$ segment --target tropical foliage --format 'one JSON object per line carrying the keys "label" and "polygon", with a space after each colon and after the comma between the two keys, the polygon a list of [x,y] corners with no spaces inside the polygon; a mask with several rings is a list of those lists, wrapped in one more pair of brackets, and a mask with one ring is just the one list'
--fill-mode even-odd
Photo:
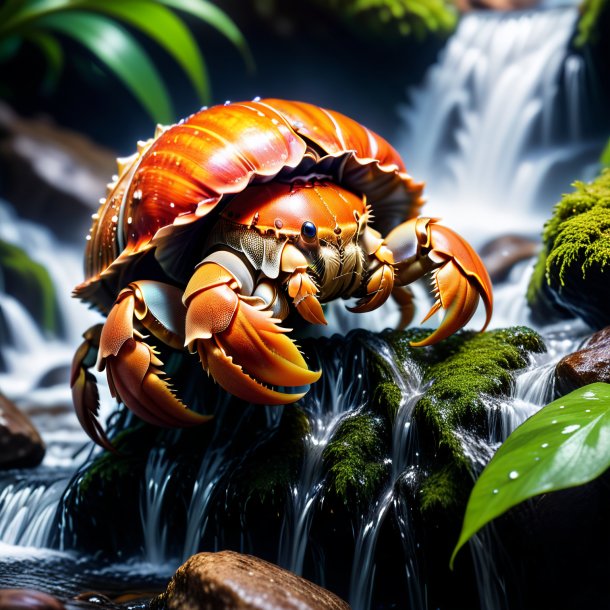
{"label": "tropical foliage", "polygon": [[99,63],[121,80],[155,121],[168,122],[174,120],[170,97],[160,74],[146,51],[137,40],[138,33],[157,44],[174,59],[188,77],[203,104],[210,99],[209,79],[204,59],[192,33],[176,11],[180,11],[215,28],[236,46],[250,65],[251,59],[245,40],[232,20],[209,0],[7,0],[0,8],[0,62],[13,56],[23,43],[36,45],[46,58],[50,74],[55,77],[63,67],[65,56],[61,39],[71,39],[93,54]]}
{"label": "tropical foliage", "polygon": [[452,556],[451,563],[462,546],[485,525],[518,504],[534,496],[584,484],[593,480],[610,468],[610,384],[595,383],[578,389],[546,406],[516,429],[500,447],[478,479],[471,493],[466,510],[462,531]]}

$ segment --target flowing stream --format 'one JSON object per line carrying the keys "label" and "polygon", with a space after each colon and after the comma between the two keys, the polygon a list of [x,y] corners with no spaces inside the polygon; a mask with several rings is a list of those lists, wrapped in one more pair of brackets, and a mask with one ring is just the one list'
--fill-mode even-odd
{"label": "flowing stream", "polygon": [[[500,233],[512,231],[537,237],[554,201],[573,179],[591,177],[602,143],[592,136],[592,113],[582,112],[594,97],[585,59],[568,51],[577,16],[575,7],[509,13],[475,12],[463,17],[437,64],[431,68],[422,86],[410,93],[409,105],[402,110],[406,128],[395,143],[405,158],[410,174],[428,180],[428,215],[439,215],[476,245]],[[48,231],[19,218],[9,205],[0,202],[0,239],[19,245],[48,269],[56,288],[62,331],[52,337],[44,334],[19,301],[0,291],[0,323],[9,330],[1,350],[0,390],[27,410],[43,433],[48,449],[43,466],[29,474],[3,473],[0,477],[0,543],[18,557],[17,547],[50,547],[55,536],[56,509],[69,478],[87,456],[78,450],[87,440],[71,411],[64,408],[52,416],[39,408],[70,404],[66,372],[81,333],[98,318],[68,295],[81,278],[81,253],[58,242]],[[377,543],[384,520],[393,511],[403,544],[409,608],[422,610],[428,607],[409,508],[395,487],[418,465],[417,437],[409,418],[422,390],[416,368],[408,372],[413,385],[404,385],[405,371],[396,371],[403,397],[393,428],[389,483],[357,527],[349,597],[354,610],[368,610],[374,596]],[[324,392],[310,393],[302,405],[310,422],[298,484],[291,488],[278,549],[278,563],[301,574],[310,552],[310,535],[324,482],[323,451],[344,418],[358,411],[366,397],[366,380],[350,376],[356,354],[350,354],[348,361],[323,363],[335,372],[325,376]],[[552,398],[553,364],[563,355],[575,349],[587,330],[581,325],[568,323],[540,330],[549,345],[549,353],[532,360],[531,366],[517,377],[512,395],[489,401],[490,429],[499,431],[472,461],[474,475],[513,429]],[[141,490],[142,560],[154,565],[168,561],[169,550],[163,511],[170,501],[165,484],[174,467],[162,448],[151,453]],[[209,499],[228,466],[222,455],[228,439],[213,439],[202,461],[186,514],[187,530],[181,553],[183,559],[195,552],[207,529]],[[529,260],[514,268],[509,280],[496,289],[493,327],[530,323],[524,295],[532,264]],[[471,544],[482,609],[502,610],[502,584],[495,562],[497,540],[479,537]],[[369,328],[383,328],[389,321],[384,312]],[[270,428],[277,425],[282,411],[269,412]],[[109,396],[103,395],[104,409],[111,410]],[[379,339],[380,354],[390,349]]]}

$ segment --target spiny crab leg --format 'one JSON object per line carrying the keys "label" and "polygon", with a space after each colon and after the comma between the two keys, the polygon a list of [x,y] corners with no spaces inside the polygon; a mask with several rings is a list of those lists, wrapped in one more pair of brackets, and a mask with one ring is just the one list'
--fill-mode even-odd
{"label": "spiny crab leg", "polygon": [[347,308],[352,312],[361,313],[372,311],[382,305],[391,294],[394,286],[394,260],[392,251],[388,248],[378,232],[367,226],[364,231],[362,238],[362,245],[369,257],[369,275],[366,288],[366,295],[358,301],[354,307]]}
{"label": "spiny crab leg", "polygon": [[248,401],[266,404],[285,404],[299,400],[305,393],[285,393],[268,386],[279,386],[296,387],[310,384],[318,380],[322,372],[311,372],[296,345],[284,334],[289,331],[279,326],[280,320],[273,317],[272,312],[265,309],[264,300],[251,297],[252,287],[247,285],[247,275],[239,268],[245,264],[236,256],[223,252],[221,257],[217,256],[205,261],[196,269],[184,293],[184,303],[187,308],[185,346],[198,352],[203,365],[220,385],[234,395]]}
{"label": "spiny crab leg", "polygon": [[183,427],[198,425],[209,420],[211,416],[205,416],[191,411],[174,395],[162,369],[163,364],[152,347],[144,342],[144,338],[134,327],[134,317],[139,320],[151,333],[171,346],[182,346],[183,341],[180,329],[183,325],[185,312],[181,302],[181,291],[173,286],[151,281],[140,281],[129,284],[119,295],[109,314],[100,336],[99,361],[98,370],[106,368],[111,394],[122,402],[140,418],[156,426]]}
{"label": "spiny crab leg", "polygon": [[491,319],[493,301],[491,280],[480,258],[470,245],[460,236],[452,230],[438,223],[438,219],[424,217],[410,220],[400,225],[390,232],[385,241],[394,255],[396,270],[396,284],[406,285],[431,272],[436,300],[423,322],[440,309],[445,310],[445,315],[439,327],[422,341],[412,343],[413,346],[426,346],[445,339],[467,324],[474,314],[478,304],[479,296],[483,301],[486,312],[486,321],[481,331],[485,330]]}

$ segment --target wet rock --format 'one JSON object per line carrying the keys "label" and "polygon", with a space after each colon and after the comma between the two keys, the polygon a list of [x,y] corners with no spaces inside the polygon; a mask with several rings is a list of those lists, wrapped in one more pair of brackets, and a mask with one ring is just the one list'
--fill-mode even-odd
{"label": "wet rock", "polygon": [[41,437],[28,417],[18,409],[16,405],[0,394],[0,469],[31,467],[38,465],[42,460],[45,454],[45,447]]}
{"label": "wet rock", "polygon": [[331,592],[273,564],[252,556],[229,551],[214,553],[202,553],[195,555],[180,567],[170,582],[166,592],[151,602],[151,610],[160,610],[164,608],[175,610],[186,608],[190,610],[223,610],[227,608],[234,610],[347,610],[349,605]]}
{"label": "wet rock", "polygon": [[562,358],[557,365],[555,371],[555,388],[558,395],[562,396],[580,387],[597,382],[610,383],[610,326],[593,334],[583,347],[579,350]]}
{"label": "wet rock", "polygon": [[558,317],[579,317],[596,331],[610,324],[610,284],[607,280],[610,266],[610,249],[608,245],[608,233],[610,229],[610,210],[607,205],[610,194],[610,167],[591,183],[576,182],[574,191],[564,196],[555,207],[551,219],[546,223],[543,235],[543,247],[531,280],[527,296],[535,320],[546,323],[552,320],[552,312]]}
{"label": "wet rock", "polygon": [[104,195],[108,181],[116,170],[115,155],[108,150],[100,147],[84,136],[61,128],[44,119],[23,119],[16,115],[7,105],[0,103],[0,162],[3,196],[13,204],[21,216],[34,220],[50,228],[59,236],[82,244],[90,223],[90,216],[97,208],[99,198]]}
{"label": "wet rock", "polygon": [[517,263],[532,257],[539,251],[539,244],[535,241],[526,237],[515,235],[503,235],[486,243],[479,252],[491,278],[492,282],[499,283],[507,279],[510,272]]}
{"label": "wet rock", "polygon": [[0,589],[0,610],[65,610],[64,604],[56,598],[46,593],[28,589]]}

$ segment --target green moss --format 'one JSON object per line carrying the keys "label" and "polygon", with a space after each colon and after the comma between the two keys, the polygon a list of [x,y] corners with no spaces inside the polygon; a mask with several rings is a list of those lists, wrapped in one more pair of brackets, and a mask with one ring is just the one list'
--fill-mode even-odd
{"label": "green moss", "polygon": [[[527,353],[544,351],[545,347],[539,335],[527,327],[514,327],[484,333],[460,332],[439,344],[423,348],[413,348],[408,344],[415,333],[387,333],[386,336],[401,360],[414,358],[422,370],[425,392],[415,407],[413,417],[418,433],[422,463],[425,474],[420,484],[417,499],[423,511],[441,508],[455,508],[464,500],[473,480],[470,475],[471,463],[464,444],[487,438],[488,416],[484,398],[509,392],[512,381],[512,372],[527,366]],[[469,431],[466,439],[463,430]]]}
{"label": "green moss", "polygon": [[610,0],[583,0],[579,10],[581,14],[577,30],[577,35],[574,41],[574,44],[578,49],[588,45],[596,44],[599,40],[600,34],[603,30],[600,26],[603,18],[610,10]]}
{"label": "green moss", "polygon": [[0,290],[9,294],[21,302],[43,329],[53,332],[58,330],[59,322],[59,312],[55,295],[55,289],[48,271],[40,264],[32,260],[25,251],[14,245],[0,240]]}
{"label": "green moss", "polygon": [[276,432],[270,437],[268,441],[261,444],[238,469],[231,483],[231,494],[246,501],[253,497],[263,503],[284,498],[289,487],[298,477],[299,469],[303,456],[304,440],[310,429],[308,418],[304,411],[295,407],[288,407],[284,409],[280,424]]}
{"label": "green moss", "polygon": [[420,508],[425,514],[457,507],[465,504],[468,496],[468,487],[462,484],[464,477],[464,473],[462,469],[453,464],[447,464],[435,472],[430,473],[421,483],[419,490]]}
{"label": "green moss", "polygon": [[334,11],[349,25],[360,32],[364,31],[380,37],[412,37],[420,41],[431,35],[448,36],[455,28],[457,21],[457,12],[452,2],[445,0],[330,0],[316,0],[322,7]]}
{"label": "green moss", "polygon": [[603,326],[610,323],[610,311],[607,306],[609,291],[605,279],[610,265],[610,169],[605,169],[596,180],[590,183],[574,183],[575,191],[564,196],[554,209],[553,216],[546,224],[543,234],[543,249],[536,266],[535,272],[528,289],[528,302],[535,312],[546,293],[559,305],[558,310],[563,309],[580,316],[593,326]]}
{"label": "green moss", "polygon": [[361,510],[369,506],[387,474],[387,467],[384,460],[388,452],[383,420],[370,413],[359,413],[343,420],[334,436],[324,451],[323,458],[328,469],[327,480],[327,490],[342,500],[344,504],[354,510]]}

